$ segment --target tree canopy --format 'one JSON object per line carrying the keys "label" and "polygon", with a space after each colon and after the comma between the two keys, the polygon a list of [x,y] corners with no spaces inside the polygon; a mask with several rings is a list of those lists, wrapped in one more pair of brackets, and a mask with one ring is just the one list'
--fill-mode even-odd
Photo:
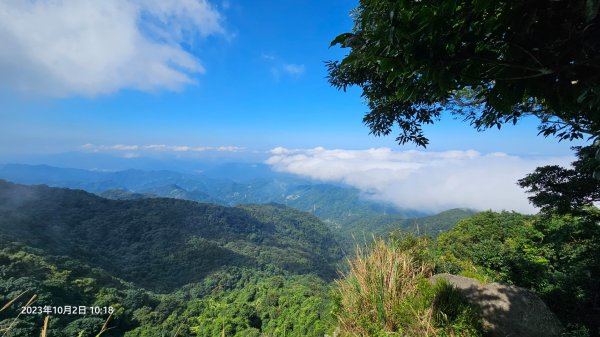
{"label": "tree canopy", "polygon": [[586,212],[584,208],[592,206],[600,200],[600,175],[600,150],[597,146],[575,147],[578,159],[572,163],[572,168],[565,168],[555,165],[539,167],[518,182],[519,186],[526,188],[528,193],[533,194],[529,199],[531,203],[538,207],[545,213],[556,213],[561,214]]}
{"label": "tree canopy", "polygon": [[562,140],[597,138],[600,134],[600,0],[529,0],[519,1],[443,0],[360,0],[359,6],[352,12],[354,23],[352,31],[337,36],[331,44],[351,49],[343,61],[327,61],[330,83],[341,90],[354,85],[361,87],[370,110],[363,119],[374,135],[388,135],[396,125],[401,130],[397,140],[400,144],[411,142],[424,147],[429,143],[421,127],[439,121],[444,110],[463,118],[479,130],[517,122],[525,116],[536,116],[540,119],[539,132],[545,136],[553,135]]}

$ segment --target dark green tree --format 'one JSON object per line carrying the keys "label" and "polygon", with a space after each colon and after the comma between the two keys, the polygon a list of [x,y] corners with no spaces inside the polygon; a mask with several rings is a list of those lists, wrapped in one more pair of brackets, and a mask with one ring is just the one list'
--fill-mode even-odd
{"label": "dark green tree", "polygon": [[600,20],[598,0],[525,0],[521,1],[443,0],[360,0],[358,7],[352,12],[355,24],[352,31],[337,36],[331,44],[351,49],[344,60],[327,62],[330,83],[339,90],[359,85],[370,110],[363,119],[374,135],[388,135],[395,126],[399,127],[398,143],[412,142],[425,147],[429,142],[422,130],[423,125],[437,122],[445,111],[462,118],[479,130],[517,122],[525,116],[536,116],[540,119],[539,132],[545,136],[555,135],[561,140],[596,138],[600,135]]}
{"label": "dark green tree", "polygon": [[600,145],[574,148],[579,159],[572,163],[572,168],[565,168],[555,165],[539,167],[532,173],[529,174],[524,178],[517,183],[533,195],[529,197],[530,202],[546,213],[556,213],[561,214],[585,212],[584,207],[592,206],[596,202],[600,201],[600,180],[598,176],[598,168],[600,168]]}

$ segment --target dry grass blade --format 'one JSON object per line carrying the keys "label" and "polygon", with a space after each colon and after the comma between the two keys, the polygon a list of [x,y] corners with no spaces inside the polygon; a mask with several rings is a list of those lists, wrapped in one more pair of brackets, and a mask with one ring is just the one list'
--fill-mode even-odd
{"label": "dry grass blade", "polygon": [[44,320],[43,328],[41,333],[41,337],[45,337],[47,336],[48,326],[49,316],[46,316]]}
{"label": "dry grass blade", "polygon": [[5,310],[9,307],[22,296],[26,293],[27,293],[28,290],[25,290],[16,297],[3,306],[0,310],[0,312],[4,311]]}
{"label": "dry grass blade", "polygon": [[101,330],[96,336],[96,337],[100,337],[103,333],[110,329],[110,328],[107,327],[109,322],[112,317],[112,313],[111,313],[106,320],[103,325]]}
{"label": "dry grass blade", "polygon": [[[18,315],[13,320],[5,331],[2,335],[2,337],[6,336],[7,333],[11,330],[14,325],[18,320],[22,313],[22,311],[20,311]],[[25,307],[29,306],[37,297],[37,294],[34,294],[25,305]]]}

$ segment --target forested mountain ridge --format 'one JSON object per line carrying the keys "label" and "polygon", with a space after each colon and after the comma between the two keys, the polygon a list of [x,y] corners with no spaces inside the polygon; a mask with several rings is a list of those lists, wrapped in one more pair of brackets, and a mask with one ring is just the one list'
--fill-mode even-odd
{"label": "forested mountain ridge", "polygon": [[363,236],[384,235],[399,228],[426,234],[435,235],[450,228],[460,220],[473,214],[474,211],[461,209],[449,210],[435,215],[413,210],[402,210],[393,205],[370,199],[358,190],[347,186],[311,181],[287,174],[272,171],[269,167],[263,164],[225,164],[200,173],[181,173],[169,171],[152,171],[132,170],[107,172],[60,168],[43,165],[8,164],[0,167],[0,179],[5,178],[16,183],[33,184],[47,184],[54,187],[64,187],[82,189],[99,195],[105,198],[118,200],[163,197],[212,203],[227,206],[252,203],[278,203],[310,213],[318,217],[328,225],[332,232],[339,236],[346,247],[354,247],[355,239]]}
{"label": "forested mountain ridge", "polygon": [[314,216],[281,205],[249,205],[237,207],[227,207],[182,200],[160,198],[131,200],[108,200],[83,191],[37,186],[26,186],[0,181],[0,232],[6,240],[20,242],[43,250],[49,254],[76,257],[82,261],[105,269],[116,276],[146,288],[160,291],[171,290],[186,284],[201,281],[206,275],[228,266],[250,268],[260,270],[272,269],[301,274],[315,273],[327,279],[335,276],[334,264],[341,255],[339,247],[328,228]]}
{"label": "forested mountain ridge", "polygon": [[[444,211],[437,214],[428,216],[411,218],[406,218],[396,215],[385,214],[357,217],[351,221],[343,225],[337,225],[338,232],[347,247],[348,244],[354,244],[356,240],[363,241],[363,238],[370,238],[372,235],[385,237],[392,233],[399,231],[404,231],[413,233],[417,235],[428,235],[434,237],[454,227],[460,221],[477,213],[475,210],[457,208]],[[330,226],[333,224],[327,222]]]}

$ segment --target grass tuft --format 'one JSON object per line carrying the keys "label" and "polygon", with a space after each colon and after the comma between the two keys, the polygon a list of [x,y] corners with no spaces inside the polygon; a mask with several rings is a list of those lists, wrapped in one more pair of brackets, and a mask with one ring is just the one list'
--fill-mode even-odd
{"label": "grass tuft", "polygon": [[406,237],[386,243],[383,239],[375,240],[369,250],[358,246],[354,259],[348,259],[349,271],[343,278],[336,281],[337,290],[335,311],[342,336],[480,336],[480,320],[476,311],[469,306],[463,296],[450,285],[441,281],[433,285],[428,281],[435,269],[427,256],[425,239]]}

